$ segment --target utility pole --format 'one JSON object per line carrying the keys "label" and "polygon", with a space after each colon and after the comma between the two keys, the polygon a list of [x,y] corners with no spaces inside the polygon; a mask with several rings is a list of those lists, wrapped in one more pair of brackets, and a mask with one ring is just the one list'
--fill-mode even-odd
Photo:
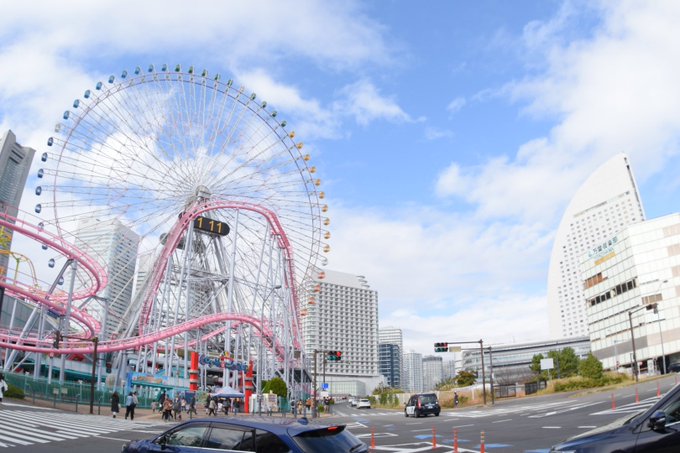
{"label": "utility pole", "polygon": [[486,391],[486,380],[485,375],[484,356],[483,341],[481,338],[479,341],[480,345],[481,365],[482,370],[483,390],[483,402],[485,406],[487,402]]}
{"label": "utility pole", "polygon": [[318,349],[313,351],[314,356],[313,363],[314,372],[313,381],[313,400],[311,409],[312,411],[312,418],[315,418],[317,409],[316,407],[317,391],[317,359]]}
{"label": "utility pole", "polygon": [[97,364],[97,355],[98,341],[99,343],[98,337],[94,336],[91,340],[94,346],[92,364],[92,372],[90,388],[90,414],[95,413],[93,412],[95,389],[95,384]]}

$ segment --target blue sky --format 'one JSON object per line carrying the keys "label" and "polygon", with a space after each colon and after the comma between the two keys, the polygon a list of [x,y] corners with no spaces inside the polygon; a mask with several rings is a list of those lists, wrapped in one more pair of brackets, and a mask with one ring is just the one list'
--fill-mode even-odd
{"label": "blue sky", "polygon": [[0,129],[12,128],[21,143],[43,151],[53,125],[73,100],[104,77],[151,63],[192,65],[234,77],[276,108],[297,133],[318,169],[330,207],[332,237],[328,268],[363,275],[380,294],[380,325],[402,327],[406,348],[431,353],[433,341],[480,339],[497,344],[548,338],[545,298],[548,263],[555,229],[572,193],[597,166],[619,151],[629,154],[649,219],[677,211],[680,122],[680,28],[680,4],[674,1],[636,2],[525,1],[331,2],[310,0],[287,2],[150,1],[70,2],[32,1],[5,5],[0,28]]}

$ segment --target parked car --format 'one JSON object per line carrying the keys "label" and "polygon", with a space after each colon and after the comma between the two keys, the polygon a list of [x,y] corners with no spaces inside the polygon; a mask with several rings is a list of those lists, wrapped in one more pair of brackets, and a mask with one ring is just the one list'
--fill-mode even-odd
{"label": "parked car", "polygon": [[146,453],[164,450],[175,453],[221,450],[269,453],[299,453],[317,451],[364,453],[368,452],[368,446],[356,437],[343,425],[324,425],[309,423],[306,418],[296,419],[246,418],[214,419],[194,419],[178,425],[151,439],[133,441],[122,446],[122,453]]}
{"label": "parked car", "polygon": [[357,409],[363,408],[367,408],[369,409],[371,408],[371,404],[369,399],[365,398],[360,398],[362,399],[359,399],[356,405]]}
{"label": "parked car", "polygon": [[432,393],[425,393],[412,395],[405,405],[404,413],[406,417],[412,416],[416,417],[425,416],[432,414],[439,416],[441,409],[436,394]]}
{"label": "parked car", "polygon": [[357,398],[351,398],[350,401],[350,405],[353,407],[357,406],[358,400]]}
{"label": "parked car", "polygon": [[613,452],[673,452],[678,451],[680,444],[680,384],[676,386],[650,408],[635,415],[622,418],[608,425],[577,435],[551,448],[550,452],[595,453]]}

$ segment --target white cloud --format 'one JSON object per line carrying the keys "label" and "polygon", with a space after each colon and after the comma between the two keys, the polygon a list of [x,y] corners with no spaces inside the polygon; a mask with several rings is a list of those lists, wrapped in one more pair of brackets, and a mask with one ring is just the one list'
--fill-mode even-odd
{"label": "white cloud", "polygon": [[425,127],[425,139],[432,141],[446,138],[450,138],[454,135],[452,131],[448,130],[441,129],[433,127]]}
{"label": "white cloud", "polygon": [[447,105],[446,110],[451,113],[453,114],[458,112],[465,106],[466,102],[465,98],[461,97],[457,97],[454,99]]}
{"label": "white cloud", "polygon": [[390,121],[399,122],[411,121],[409,115],[402,110],[395,100],[381,95],[375,85],[368,80],[362,80],[344,87],[341,93],[345,99],[336,103],[334,110],[341,114],[353,116],[358,124],[365,126],[377,119],[385,119]]}
{"label": "white cloud", "polygon": [[638,179],[643,180],[660,168],[666,156],[677,153],[680,130],[680,86],[675,79],[680,70],[680,30],[675,25],[680,18],[680,4],[673,2],[607,3],[603,25],[591,38],[565,44],[557,32],[578,19],[572,10],[562,9],[556,18],[545,24],[533,23],[526,28],[526,46],[536,52],[542,49],[546,64],[544,74],[508,85],[505,91],[515,99],[528,101],[526,112],[542,119],[559,118],[549,135],[527,142],[512,156],[491,159],[476,167],[464,167],[455,163],[441,173],[437,186],[437,194],[458,196],[475,205],[481,215],[553,222],[577,187],[595,168],[615,153],[624,152],[630,156]]}
{"label": "white cloud", "polygon": [[[227,3],[210,0],[189,3],[177,0],[136,2],[132,0],[122,0],[116,3],[75,0],[59,4],[45,0],[31,3],[14,3],[5,7],[0,19],[0,60],[4,69],[0,75],[0,100],[15,107],[4,111],[0,123],[12,127],[25,144],[33,146],[44,141],[44,135],[34,142],[32,131],[47,131],[71,101],[103,76],[90,68],[97,67],[108,73],[132,68],[117,67],[123,59],[139,58],[138,64],[156,63],[157,67],[162,61],[147,61],[150,56],[163,58],[159,48],[178,59],[167,63],[195,64],[199,69],[205,67],[214,72],[226,70],[232,73],[257,74],[252,68],[268,67],[271,74],[283,78],[286,66],[307,60],[334,71],[348,71],[369,63],[373,65],[390,64],[391,51],[383,39],[383,27],[363,14],[359,3],[347,2],[336,5],[314,0],[304,0],[291,5],[261,1]],[[296,93],[296,89],[272,80],[265,88],[274,88],[284,102],[289,101],[296,111],[314,119],[298,126],[314,137],[336,137],[339,129],[330,113]],[[254,76],[253,82],[263,82]],[[198,54],[201,60],[192,61]]]}

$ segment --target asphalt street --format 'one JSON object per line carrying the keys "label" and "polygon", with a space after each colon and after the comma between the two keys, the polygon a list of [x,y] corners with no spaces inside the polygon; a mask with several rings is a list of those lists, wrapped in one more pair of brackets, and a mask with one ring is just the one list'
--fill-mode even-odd
{"label": "asphalt street", "polygon": [[[486,451],[535,453],[547,452],[550,446],[566,438],[623,417],[627,417],[650,406],[658,399],[657,394],[668,390],[677,382],[676,374],[661,379],[627,387],[614,391],[562,394],[497,401],[494,405],[443,410],[439,417],[405,418],[403,410],[369,409],[356,409],[345,403],[335,405],[333,415],[323,417],[320,421],[326,424],[347,424],[350,430],[376,451],[405,452],[428,451],[451,452],[456,438],[460,452],[480,452],[483,435]],[[152,437],[175,424],[162,422],[158,414],[140,411],[134,422],[105,415],[78,414],[50,408],[39,408],[23,402],[5,400],[0,407],[0,452],[5,448],[13,452],[120,452],[123,443],[130,440]]]}

